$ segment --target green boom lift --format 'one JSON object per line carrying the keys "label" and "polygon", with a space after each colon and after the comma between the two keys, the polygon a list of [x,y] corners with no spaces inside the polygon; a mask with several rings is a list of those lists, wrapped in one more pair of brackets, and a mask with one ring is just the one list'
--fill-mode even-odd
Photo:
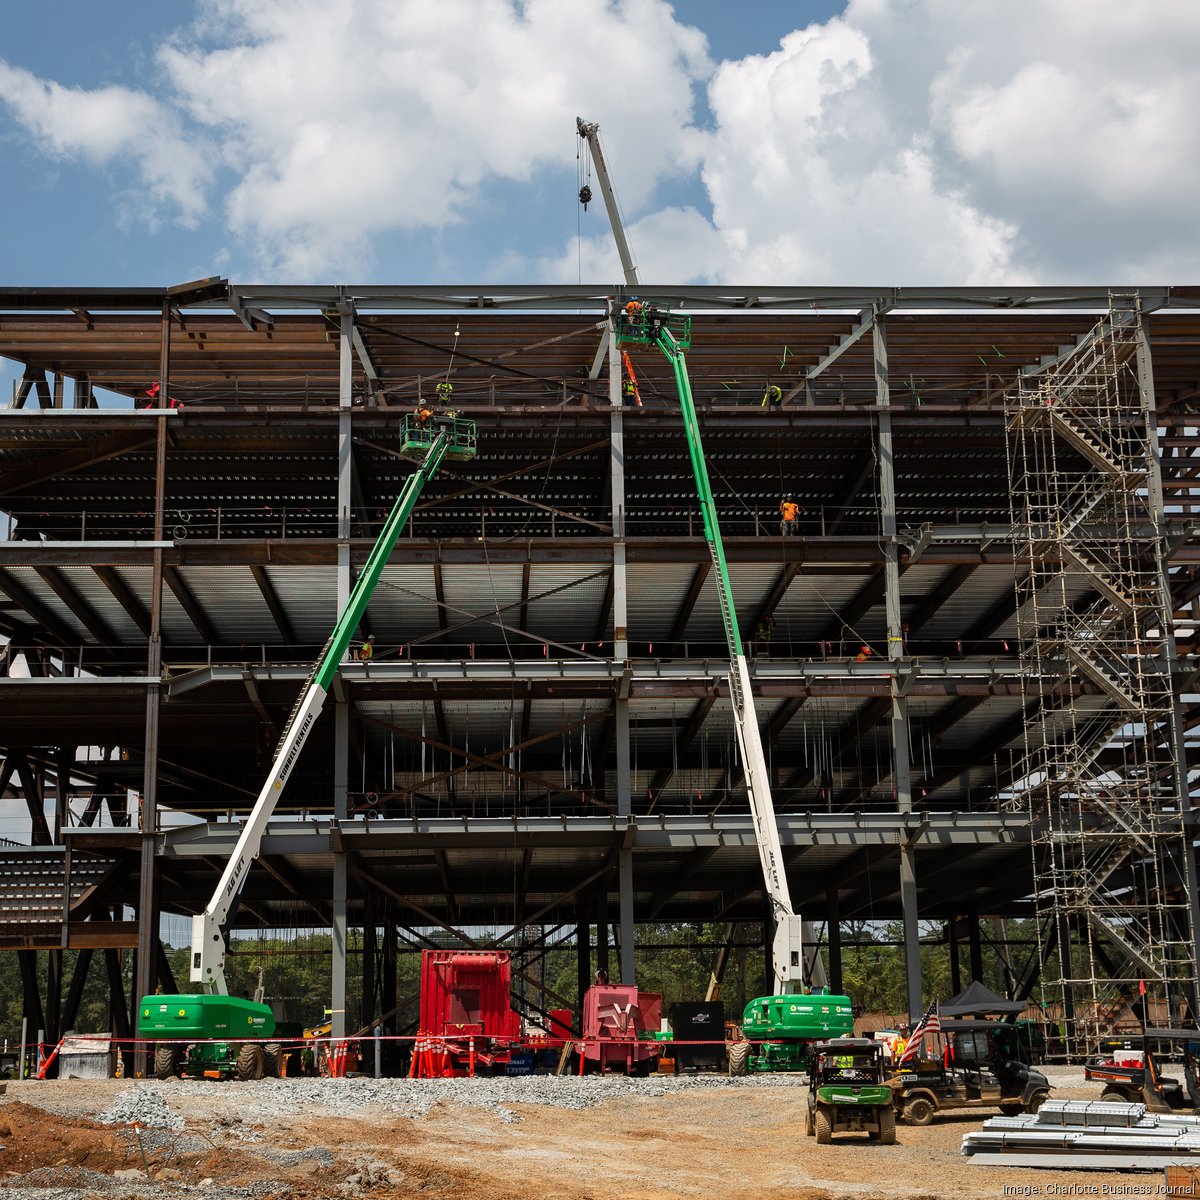
{"label": "green boom lift", "polygon": [[[672,364],[702,513],[705,536],[711,553],[731,667],[729,683],[751,814],[774,925],[772,952],[776,994],[749,1002],[743,1016],[743,1032],[762,1043],[749,1055],[747,1042],[736,1044],[730,1051],[730,1069],[805,1070],[809,1046],[815,1039],[839,1036],[852,1031],[852,1006],[848,997],[809,993],[805,985],[805,968],[823,984],[823,968],[814,950],[806,964],[803,944],[814,939],[792,907],[771,792],[746,661],[734,606],[715,502],[710,484],[685,357],[691,341],[691,318],[641,301],[631,294],[640,285],[600,142],[598,124],[577,117],[577,135],[589,148],[631,299],[629,303],[616,302],[612,314],[618,344],[657,347]],[[584,205],[592,196],[588,187],[579,196]]]}
{"label": "green boom lift", "polygon": [[806,1070],[809,1046],[814,1039],[836,1037],[853,1031],[852,1006],[849,997],[801,993],[805,983],[804,924],[792,906],[749,674],[733,600],[724,549],[685,358],[691,339],[691,317],[634,300],[614,313],[618,343],[658,347],[673,367],[706,537],[714,567],[713,572],[731,664],[729,684],[752,818],[774,924],[773,959],[776,995],[753,999],[744,1010],[743,1031],[761,1043],[744,1060],[750,1070]]}
{"label": "green boom lift", "polygon": [[271,767],[205,912],[193,917],[190,979],[204,988],[202,994],[152,995],[143,997],[139,1005],[138,1038],[156,1041],[155,1072],[160,1078],[179,1073],[248,1079],[279,1073],[281,1050],[269,1041],[278,1031],[268,1005],[228,996],[225,977],[226,937],[250,866],[258,855],[267,825],[302,750],[398,538],[424,488],[444,460],[467,461],[476,455],[476,423],[440,415],[423,421],[409,413],[401,426],[401,454],[419,460],[418,468],[403,487],[330,635],[296,702],[279,743]]}

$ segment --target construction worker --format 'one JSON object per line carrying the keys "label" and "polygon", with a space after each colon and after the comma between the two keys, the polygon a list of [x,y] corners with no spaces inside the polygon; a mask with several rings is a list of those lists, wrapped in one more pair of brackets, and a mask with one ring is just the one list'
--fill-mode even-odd
{"label": "construction worker", "polygon": [[787,495],[778,508],[781,515],[780,531],[783,536],[795,535],[798,529],[798,518],[801,510],[792,495]]}
{"label": "construction worker", "polygon": [[621,387],[622,391],[623,403],[627,406],[636,406],[638,402],[637,386],[634,380],[627,376],[623,378]]}
{"label": "construction worker", "polygon": [[773,619],[768,617],[759,621],[756,628],[755,637],[755,654],[765,657],[770,657],[770,647],[773,629]]}
{"label": "construction worker", "polygon": [[449,404],[453,391],[453,385],[448,379],[440,381],[435,388],[438,404],[444,407]]}
{"label": "construction worker", "polygon": [[873,653],[872,648],[866,644],[861,644],[860,650],[856,656],[856,661],[860,662],[864,662],[869,660]]}
{"label": "construction worker", "polygon": [[359,651],[358,657],[360,661],[369,661],[373,658],[374,644],[375,639],[373,633],[366,638]]}
{"label": "construction worker", "polygon": [[782,391],[777,385],[771,384],[764,391],[760,406],[773,408],[781,405],[783,396]]}
{"label": "construction worker", "polygon": [[629,324],[635,324],[639,322],[641,318],[643,307],[640,301],[633,299],[626,304],[624,309],[625,319]]}
{"label": "construction worker", "polygon": [[426,427],[433,414],[431,408],[421,400],[418,404],[415,414],[416,423],[420,427]]}

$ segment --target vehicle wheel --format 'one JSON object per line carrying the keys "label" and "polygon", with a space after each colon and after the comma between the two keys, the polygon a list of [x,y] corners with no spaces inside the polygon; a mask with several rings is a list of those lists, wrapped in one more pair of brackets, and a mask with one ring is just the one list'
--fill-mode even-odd
{"label": "vehicle wheel", "polygon": [[818,1106],[815,1111],[814,1117],[815,1125],[815,1136],[817,1144],[830,1144],[832,1135],[832,1124],[829,1113],[822,1107]]}
{"label": "vehicle wheel", "polygon": [[264,1075],[270,1078],[282,1078],[283,1071],[284,1055],[282,1047],[278,1044],[269,1044],[263,1047]]}
{"label": "vehicle wheel", "polygon": [[235,1074],[237,1079],[242,1081],[257,1080],[263,1078],[264,1068],[264,1056],[262,1047],[257,1045],[247,1045],[242,1047],[237,1056],[235,1067]]}
{"label": "vehicle wheel", "polygon": [[747,1074],[748,1068],[748,1057],[751,1046],[750,1042],[735,1042],[730,1044],[727,1051],[728,1067],[728,1075],[733,1076],[741,1076]]}
{"label": "vehicle wheel", "polygon": [[1031,1114],[1037,1113],[1048,1097],[1048,1092],[1045,1090],[1039,1090],[1032,1095],[1026,1108],[1026,1111]]}
{"label": "vehicle wheel", "polygon": [[896,1141],[896,1129],[895,1114],[891,1107],[885,1107],[880,1114],[878,1136],[882,1145],[894,1145]]}
{"label": "vehicle wheel", "polygon": [[167,1079],[179,1075],[180,1051],[178,1047],[171,1045],[161,1045],[156,1048],[154,1058],[154,1076],[159,1079]]}
{"label": "vehicle wheel", "polygon": [[1023,1110],[1023,1106],[1019,1104],[1007,1103],[999,1105],[1001,1114],[1007,1116],[1014,1116],[1020,1114]]}
{"label": "vehicle wheel", "polygon": [[1110,1088],[1106,1088],[1101,1094],[1100,1101],[1123,1103],[1128,1102],[1128,1097],[1122,1092],[1118,1090]]}
{"label": "vehicle wheel", "polygon": [[935,1109],[931,1101],[927,1098],[918,1096],[908,1100],[903,1109],[903,1120],[908,1124],[916,1126],[925,1126],[931,1123]]}

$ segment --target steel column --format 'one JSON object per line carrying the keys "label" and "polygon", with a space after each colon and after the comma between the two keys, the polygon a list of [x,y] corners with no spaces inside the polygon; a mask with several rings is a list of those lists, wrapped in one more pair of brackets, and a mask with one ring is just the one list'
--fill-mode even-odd
{"label": "steel column", "polygon": [[836,882],[827,888],[827,901],[826,913],[827,929],[827,943],[829,966],[829,984],[831,992],[836,995],[844,995],[843,963],[840,921],[840,896]]}
{"label": "steel column", "polygon": [[[613,560],[612,597],[614,662],[628,665],[627,584],[624,517],[625,499],[623,420],[621,385],[622,360],[617,346],[615,324],[610,320],[608,326],[609,360],[609,394],[611,418],[611,494],[613,537]],[[619,948],[620,982],[624,985],[635,984],[632,839],[626,838],[618,851]],[[623,678],[618,684],[614,702],[614,726],[618,817],[629,819],[632,811],[630,768],[630,721],[628,689]]]}
{"label": "steel column", "polygon": [[583,1005],[584,997],[591,984],[590,955],[590,928],[587,921],[585,901],[581,898],[576,901],[576,908],[578,918],[576,928],[576,947],[577,957],[576,964],[578,997],[577,1020],[578,1033],[583,1034]]}
{"label": "steel column", "polygon": [[122,968],[121,951],[114,949],[106,949],[104,953],[110,996],[110,1019],[116,1036],[122,1043],[121,1051],[124,1070],[128,1078],[135,1059],[135,1055],[130,1043],[132,1026],[124,988]]}
{"label": "steel column", "polygon": [[[341,317],[338,443],[338,517],[337,612],[343,612],[347,606],[351,589],[350,540],[352,493],[352,426],[351,419],[354,317],[348,312]],[[347,859],[345,853],[335,849],[332,856],[332,888],[331,1037],[340,1038],[346,1035],[347,900],[348,890]],[[334,697],[334,765],[333,796],[335,821],[348,818],[349,740],[349,711],[335,678]]]}
{"label": "steel column", "polygon": [[1188,911],[1192,960],[1191,985],[1186,996],[1192,1013],[1200,1013],[1200,900],[1194,844],[1196,812],[1188,782],[1189,777],[1184,726],[1180,700],[1180,683],[1165,521],[1165,504],[1152,358],[1139,299],[1137,315],[1136,367],[1148,450],[1147,488],[1151,516],[1156,528],[1155,559],[1160,591],[1163,598],[1162,623],[1162,663],[1171,684],[1171,718],[1168,733],[1174,770],[1174,792],[1181,816],[1182,834],[1178,848],[1182,883],[1189,900]]}
{"label": "steel column", "polygon": [[[912,806],[907,700],[903,684],[902,661],[905,655],[901,604],[894,452],[890,407],[890,388],[884,318],[876,310],[872,327],[877,415],[879,434],[880,512],[884,562],[884,588],[889,662],[895,669],[890,679],[892,748],[897,809],[903,813],[911,812]],[[907,999],[909,1015],[918,1016],[923,1010],[915,863],[915,852],[909,839],[901,838],[899,868]]]}
{"label": "steel column", "polygon": [[[142,996],[154,992],[159,924],[155,848],[157,828],[157,789],[162,652],[162,614],[164,571],[162,543],[165,523],[167,425],[165,413],[169,412],[170,352],[172,313],[169,297],[163,300],[157,406],[162,410],[156,422],[156,464],[150,624],[146,673],[150,681],[146,693],[143,783],[139,828],[141,835],[138,906],[138,939],[135,980],[131,1003],[136,1007]],[[145,1078],[150,1076],[152,1064],[149,1052],[138,1049],[135,1062]]]}
{"label": "steel column", "polygon": [[978,911],[972,910],[968,916],[968,935],[970,968],[972,981],[983,982],[982,939]]}
{"label": "steel column", "polygon": [[950,960],[951,982],[951,988],[954,995],[958,995],[962,991],[960,962],[959,958],[959,941],[957,924],[958,918],[953,917],[946,921],[947,942]]}

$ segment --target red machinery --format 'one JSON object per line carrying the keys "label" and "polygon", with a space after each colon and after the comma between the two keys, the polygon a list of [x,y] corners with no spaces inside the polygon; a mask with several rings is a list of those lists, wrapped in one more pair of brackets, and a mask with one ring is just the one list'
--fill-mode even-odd
{"label": "red machinery", "polygon": [[475,1064],[485,1070],[508,1062],[511,1050],[520,1042],[521,1020],[510,1004],[511,980],[510,954],[505,951],[422,950],[420,1005],[420,1029],[425,1035],[447,1039],[446,1046],[454,1073],[465,1072],[468,1068],[473,1041]]}
{"label": "red machinery", "polygon": [[661,1025],[662,995],[639,991],[637,986],[605,985],[592,986],[584,996],[582,1050],[585,1061],[595,1064],[601,1071],[617,1069],[630,1073],[649,1073],[660,1051],[659,1043],[644,1039],[641,1035],[658,1033]]}

